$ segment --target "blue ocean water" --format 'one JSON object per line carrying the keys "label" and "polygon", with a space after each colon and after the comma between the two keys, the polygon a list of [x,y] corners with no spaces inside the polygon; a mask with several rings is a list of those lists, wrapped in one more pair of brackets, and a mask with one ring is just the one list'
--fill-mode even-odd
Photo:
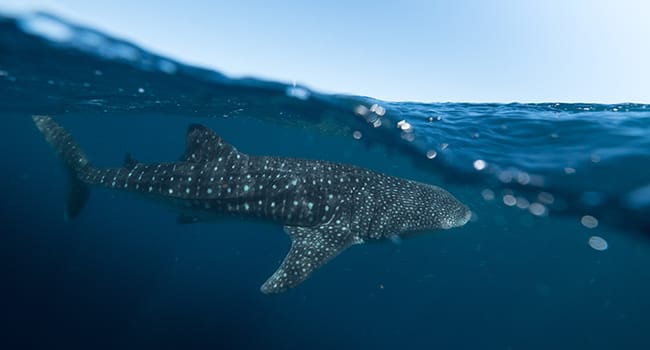
{"label": "blue ocean water", "polygon": [[[335,348],[573,349],[650,348],[650,270],[650,114],[650,106],[634,104],[489,104],[385,102],[366,97],[322,94],[304,87],[251,79],[234,79],[147,52],[127,42],[41,13],[0,19],[0,111],[3,123],[0,145],[3,168],[0,248],[2,289],[2,348],[239,348],[324,349]],[[473,209],[473,220],[462,228],[421,234],[409,240],[354,246],[314,273],[304,284],[282,295],[261,295],[258,287],[274,271],[288,249],[289,240],[278,225],[236,219],[180,226],[172,209],[130,194],[95,188],[80,218],[66,223],[62,216],[65,179],[63,169],[30,120],[33,114],[52,115],[72,133],[97,166],[120,165],[127,151],[145,163],[175,160],[183,153],[185,130],[190,123],[204,123],[246,153],[322,159],[351,164],[444,187]]]}

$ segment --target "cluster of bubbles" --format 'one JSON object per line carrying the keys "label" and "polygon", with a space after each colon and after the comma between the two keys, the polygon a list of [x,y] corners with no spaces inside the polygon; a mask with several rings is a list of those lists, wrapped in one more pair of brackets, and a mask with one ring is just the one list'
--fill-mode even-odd
{"label": "cluster of bubbles", "polygon": [[[363,105],[357,105],[354,109],[354,114],[362,118],[370,125],[374,128],[378,128],[384,125],[388,125],[389,122],[385,116],[386,112],[385,108],[377,104],[372,104],[369,108]],[[360,130],[355,130],[352,135],[354,139],[358,140],[362,138],[362,134]]]}
{"label": "cluster of bubbles", "polygon": [[[554,196],[547,192],[540,192],[534,200],[530,200],[523,196],[517,196],[512,190],[504,189],[499,196],[501,200],[506,206],[520,208],[518,209],[526,210],[535,216],[544,216],[548,214],[548,206],[553,204],[555,200]],[[481,193],[484,200],[489,201],[495,200],[497,198],[497,194],[492,189],[484,189]]]}
{"label": "cluster of bubbles", "polygon": [[[557,202],[553,194],[541,190],[534,199],[515,194],[511,189],[503,189],[499,196],[504,205],[521,209],[526,210],[531,214],[535,216],[547,216],[551,206],[562,207],[562,203]],[[505,184],[514,183],[524,186],[529,185],[540,187],[544,185],[544,177],[512,169],[501,170],[497,167],[489,167],[487,161],[478,159],[473,162],[473,168],[477,171],[490,171],[496,174],[497,179]],[[605,199],[604,194],[597,192],[584,192],[581,197],[581,201],[588,206],[597,206],[603,203]],[[585,215],[580,218],[580,222],[583,227],[590,229],[594,229],[599,226],[599,222],[597,218],[591,215]],[[607,243],[603,238],[596,236],[592,236],[589,240],[589,245],[593,248],[600,251],[607,249]],[[495,200],[497,196],[493,190],[489,189],[484,189],[481,194],[484,200],[488,201]],[[575,169],[571,168],[564,168],[566,174],[571,174],[575,173]]]}
{"label": "cluster of bubbles", "polygon": [[375,128],[378,128],[389,121],[384,117],[386,113],[386,109],[378,104],[373,104],[369,108],[363,105],[359,105],[355,107],[354,111],[356,115],[362,117],[371,125]]}
{"label": "cluster of bubbles", "polygon": [[[540,191],[532,198],[516,194],[512,189],[504,189],[497,193],[491,189],[487,188],[482,190],[481,195],[485,201],[493,201],[498,199],[506,206],[525,210],[533,216],[541,217],[549,215],[549,208],[562,207],[562,201],[557,201],[554,195],[545,191]],[[494,175],[502,184],[513,184],[523,186],[543,187],[545,180],[543,176],[529,173],[515,169],[503,169],[498,166],[489,163],[483,159],[475,159],[471,164],[473,169],[478,172],[488,172]],[[361,117],[374,128],[389,125],[390,121],[385,117],[386,109],[378,104],[373,104],[369,107],[358,105],[354,108],[354,112],[357,116]],[[401,138],[410,142],[415,138],[413,125],[403,118],[396,122],[395,126],[401,133]],[[582,197],[583,203],[590,206],[598,206],[604,199],[601,194],[594,192],[585,192]],[[588,241],[589,246],[598,251],[605,251],[608,247],[608,243],[600,236],[591,236]],[[585,215],[580,218],[581,225],[589,229],[594,229],[598,227],[599,223],[596,217],[589,215]],[[437,157],[438,151],[431,149],[425,152],[426,159],[433,159]],[[442,120],[442,116],[431,116],[427,118],[430,123]],[[358,140],[362,138],[362,132],[357,130],[352,133],[353,138]],[[563,171],[568,175],[575,174],[576,170],[567,166]],[[592,155],[590,160],[595,163],[600,162],[600,157]],[[444,143],[440,145],[439,150],[445,150],[449,145]],[[650,192],[650,187],[643,192]],[[478,137],[477,133],[471,137]]]}
{"label": "cluster of bubbles", "polygon": [[[376,103],[369,107],[359,104],[354,109],[354,113],[363,119],[374,128],[378,128],[382,126],[388,126],[392,123],[385,117],[386,109],[382,106]],[[411,142],[415,140],[414,126],[407,120],[403,119],[398,121],[394,124],[396,129],[400,131],[400,135],[402,139]],[[430,150],[426,152],[426,157],[431,160],[437,156],[437,152],[434,150]],[[361,131],[355,130],[352,135],[354,139],[360,139],[362,135]],[[439,116],[435,117],[431,116],[428,118],[429,122],[438,121],[443,118]],[[440,147],[443,149],[449,145],[444,144]]]}
{"label": "cluster of bubbles", "polygon": [[411,124],[405,120],[401,120],[397,122],[397,128],[402,131],[401,132],[401,138],[407,141],[412,142],[415,138],[415,136],[413,132],[413,128]]}
{"label": "cluster of bubbles", "polygon": [[[527,198],[520,195],[516,195],[511,189],[503,189],[500,195],[501,200],[506,206],[515,207],[526,210],[535,216],[546,216],[548,213],[548,207],[555,203],[555,197],[550,192],[540,191],[535,198]],[[540,188],[544,183],[544,177],[513,169],[501,169],[496,166],[489,166],[488,162],[482,159],[476,159],[472,164],[475,171],[488,171],[494,173],[500,182],[506,184],[514,183],[523,186],[532,185]],[[483,189],[482,196],[484,200],[495,200],[496,194],[490,189]]]}
{"label": "cluster of bubbles", "polygon": [[[548,207],[554,204],[556,200],[552,194],[547,192],[539,192],[535,199],[532,201],[523,196],[517,196],[512,190],[504,189],[499,196],[504,205],[521,209],[526,210],[531,214],[535,216],[544,216],[548,215]],[[594,249],[600,251],[608,250],[608,243],[604,238],[597,236],[591,236],[588,241],[589,246]],[[591,215],[585,215],[580,218],[581,225],[588,229],[594,229],[599,226],[599,222],[597,218]],[[487,201],[492,201],[497,199],[497,195],[492,189],[484,189],[481,193],[482,198]]]}

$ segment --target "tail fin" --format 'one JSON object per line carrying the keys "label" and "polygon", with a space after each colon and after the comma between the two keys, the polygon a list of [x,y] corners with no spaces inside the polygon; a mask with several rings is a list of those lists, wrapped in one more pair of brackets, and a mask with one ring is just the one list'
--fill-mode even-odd
{"label": "tail fin", "polygon": [[83,182],[82,177],[89,172],[92,167],[89,163],[88,158],[68,132],[50,117],[46,116],[33,116],[32,118],[36,126],[43,135],[48,143],[52,146],[64,165],[68,174],[68,182],[66,192],[66,199],[64,216],[67,221],[78,216],[87,201],[89,194],[89,188],[87,184]]}

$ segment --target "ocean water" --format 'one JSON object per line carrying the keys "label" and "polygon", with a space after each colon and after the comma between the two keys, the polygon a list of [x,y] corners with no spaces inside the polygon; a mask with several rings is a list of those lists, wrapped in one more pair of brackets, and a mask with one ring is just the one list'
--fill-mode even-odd
{"label": "ocean water", "polygon": [[[231,79],[215,71],[189,66],[144,50],[128,42],[42,14],[0,18],[0,155],[2,159],[0,242],[1,349],[53,348],[114,349],[172,348],[197,349],[329,349],[333,348],[570,349],[650,348],[650,105],[633,104],[486,104],[383,102],[369,97],[323,94],[301,86],[250,79]],[[191,123],[206,124],[245,153],[312,158],[347,163],[444,187],[471,208],[474,218],[463,228],[419,234],[409,239],[354,246],[315,272],[304,284],[281,295],[263,295],[258,289],[285,256],[290,241],[278,225],[238,219],[187,225],[177,224],[173,209],[131,194],[95,188],[79,219],[64,222],[63,212],[65,176],[61,165],[31,122],[32,114],[51,115],[73,134],[97,166],[120,166],[127,151],[143,162],[175,161],[183,153],[186,127]]]}

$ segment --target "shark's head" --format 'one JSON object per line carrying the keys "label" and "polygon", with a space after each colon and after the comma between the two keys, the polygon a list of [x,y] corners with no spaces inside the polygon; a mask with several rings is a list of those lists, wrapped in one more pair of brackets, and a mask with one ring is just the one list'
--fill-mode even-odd
{"label": "shark's head", "polygon": [[410,183],[399,190],[399,195],[392,194],[383,212],[378,215],[371,230],[383,237],[397,235],[406,235],[417,232],[441,229],[448,229],[465,225],[471,218],[471,212],[466,206],[445,190],[436,186],[414,182]]}
{"label": "shark's head", "polygon": [[472,214],[468,207],[463,204],[448,192],[440,188],[433,186],[432,185],[434,194],[429,201],[428,211],[425,207],[425,215],[429,215],[434,224],[434,228],[448,229],[465,225],[471,218]]}

